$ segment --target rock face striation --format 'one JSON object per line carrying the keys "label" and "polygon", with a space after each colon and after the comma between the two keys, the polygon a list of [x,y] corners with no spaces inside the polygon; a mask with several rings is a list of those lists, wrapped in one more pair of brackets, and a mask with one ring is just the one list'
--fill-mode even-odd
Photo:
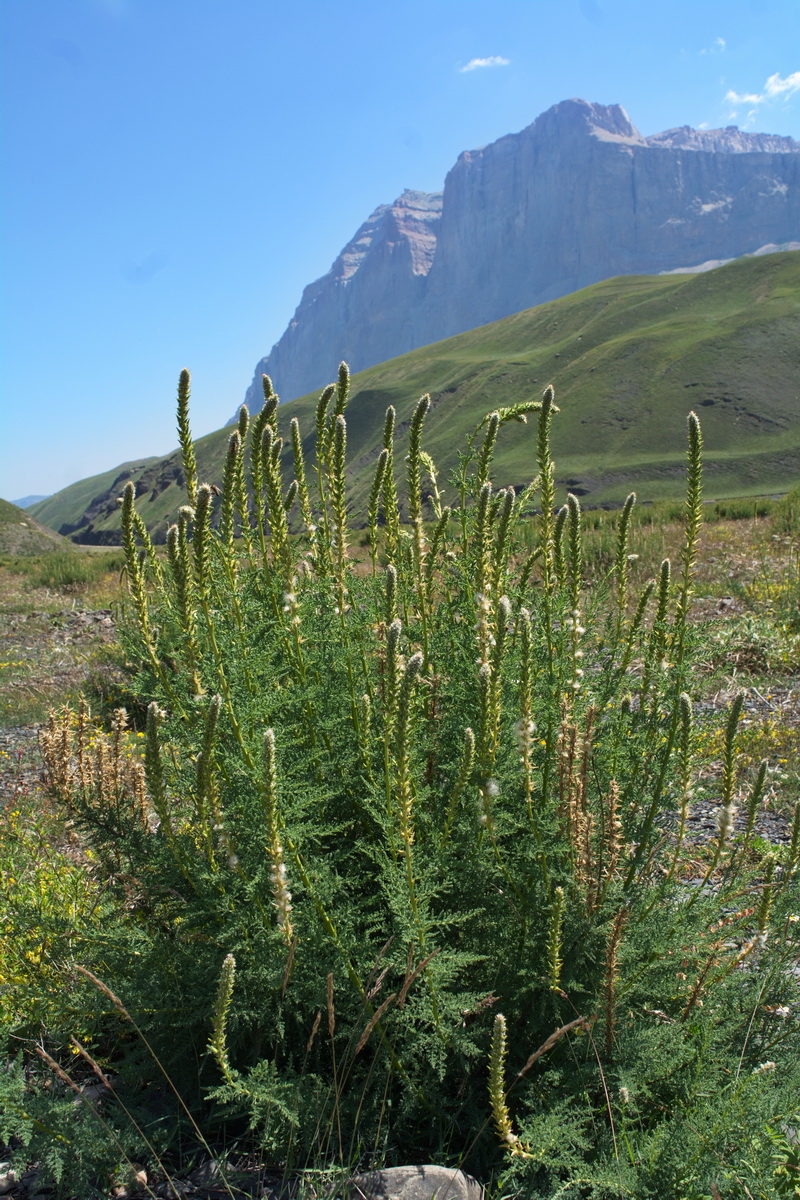
{"label": "rock face striation", "polygon": [[779,246],[800,238],[800,143],[789,137],[741,132],[736,126],[718,130],[675,129],[642,138],[623,108],[567,99],[542,114],[529,127],[478,150],[463,152],[447,176],[443,193],[406,192],[392,204],[379,207],[361,227],[325,276],[308,286],[286,332],[258,365],[245,401],[254,409],[261,405],[261,374],[268,373],[285,401],[329,383],[343,357],[355,371],[620,274],[654,274],[751,254],[768,243]]}
{"label": "rock face striation", "polygon": [[283,400],[291,399],[334,377],[340,361],[346,360],[355,371],[403,353],[433,339],[420,341],[415,316],[425,298],[427,281],[437,248],[437,229],[442,215],[442,193],[431,194],[407,190],[393,204],[378,206],[341,252],[326,275],[306,287],[292,321],[267,358],[259,363],[245,401],[253,412],[260,407],[262,396],[261,375],[268,373]]}

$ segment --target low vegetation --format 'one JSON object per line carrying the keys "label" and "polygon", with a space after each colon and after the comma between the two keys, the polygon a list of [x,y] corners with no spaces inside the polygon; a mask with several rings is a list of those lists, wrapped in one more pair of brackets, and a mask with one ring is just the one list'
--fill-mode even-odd
{"label": "low vegetation", "polygon": [[[316,461],[307,463],[299,424],[282,440],[268,380],[264,407],[252,421],[244,409],[229,440],[220,496],[198,478],[184,372],[178,396],[184,500],[162,553],[153,546],[128,484],[121,502],[127,596],[121,630],[126,702],[105,725],[83,704],[54,713],[45,740],[48,785],[61,823],[47,829],[19,807],[4,812],[5,922],[0,937],[9,982],[0,1016],[15,1054],[2,1075],[4,1127],[20,1159],[38,1159],[65,1196],[102,1194],[137,1162],[143,1195],[203,1155],[230,1162],[245,1152],[278,1169],[310,1198],[367,1165],[431,1161],[463,1166],[500,1197],[789,1197],[797,1190],[800,1000],[798,994],[800,810],[789,778],[796,769],[796,728],[775,722],[769,762],[747,683],[791,678],[799,663],[795,496],[762,517],[782,553],[736,572],[747,539],[734,532],[759,520],[751,503],[719,525],[724,568],[705,562],[701,423],[689,414],[686,498],[678,511],[641,515],[632,494],[616,514],[585,514],[576,495],[557,507],[550,429],[560,419],[553,392],[494,410],[472,430],[449,481],[450,509],[425,442],[428,396],[412,412],[401,463],[391,407],[361,513],[352,512],[346,477],[349,381],[345,368],[315,405]],[[494,486],[493,454],[514,432],[537,470],[526,489]],[[690,621],[709,604],[742,620]],[[731,595],[706,595],[708,574],[731,581]],[[698,837],[696,814],[708,812],[710,830]]]}

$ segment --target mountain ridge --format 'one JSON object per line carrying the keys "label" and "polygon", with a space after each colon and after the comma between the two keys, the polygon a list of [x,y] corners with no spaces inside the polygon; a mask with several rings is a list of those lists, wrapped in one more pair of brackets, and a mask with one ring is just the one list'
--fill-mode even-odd
{"label": "mountain ridge", "polygon": [[282,399],[289,400],[325,383],[342,357],[359,370],[620,274],[653,274],[741,256],[770,243],[788,243],[800,236],[800,143],[791,138],[737,129],[695,130],[686,125],[643,138],[621,105],[600,105],[573,98],[554,105],[523,130],[459,155],[440,193],[407,192],[373,212],[323,276],[308,285],[287,329],[257,366],[245,399],[252,408],[260,402],[261,376],[268,373]]}

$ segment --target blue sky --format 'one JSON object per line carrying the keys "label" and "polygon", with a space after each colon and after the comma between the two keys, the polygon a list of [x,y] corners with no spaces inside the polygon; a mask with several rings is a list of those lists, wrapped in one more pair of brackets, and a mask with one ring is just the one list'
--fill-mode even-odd
{"label": "blue sky", "polygon": [[374,208],[408,188],[438,190],[459,153],[525,127],[549,106],[569,96],[623,105],[643,135],[680,125],[739,127],[800,137],[800,2],[793,0],[406,0],[394,4],[364,0],[0,0],[2,55],[2,419],[0,495],[9,498],[52,491],[128,460],[174,447],[174,394],[179,370],[187,365],[193,373],[193,429],[198,436],[220,426],[241,401],[256,363],[283,332],[306,284],[326,271],[340,249]]}

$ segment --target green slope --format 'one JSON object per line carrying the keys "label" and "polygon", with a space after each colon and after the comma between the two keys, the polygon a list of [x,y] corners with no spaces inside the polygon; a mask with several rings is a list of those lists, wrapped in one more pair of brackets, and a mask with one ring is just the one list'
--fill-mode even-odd
{"label": "green slope", "polygon": [[[156,457],[125,463],[113,469],[77,482],[30,507],[27,511],[44,524],[66,536],[78,534],[91,525],[96,515],[104,508],[110,495],[119,495],[128,479],[139,479],[148,466],[161,461]],[[103,520],[108,516],[104,511]]]}
{"label": "green slope", "polygon": [[[362,507],[378,452],[385,406],[395,404],[401,438],[418,396],[429,391],[433,403],[426,422],[424,444],[446,481],[469,432],[488,410],[538,396],[546,384],[553,382],[561,412],[554,423],[554,454],[561,488],[584,496],[586,505],[617,503],[634,487],[643,501],[679,494],[683,486],[686,414],[694,408],[701,417],[706,445],[706,498],[786,491],[800,478],[800,251],[739,260],[715,271],[692,276],[620,277],[381,364],[354,377],[348,413],[348,445],[354,509]],[[139,508],[149,527],[161,537],[183,500],[178,456],[174,454],[138,468]],[[535,428],[515,425],[501,434],[492,478],[496,486],[527,484],[534,473]],[[118,528],[115,485],[100,503],[98,497],[79,540],[112,540]],[[198,441],[199,477],[220,482],[228,427]],[[308,452],[313,453],[314,394],[280,406],[282,433],[293,416],[298,416]],[[67,492],[73,504],[80,483],[31,510],[56,528],[63,528]],[[395,462],[402,463],[404,450],[398,445]]]}
{"label": "green slope", "polygon": [[53,553],[79,553],[71,542],[33,518],[30,512],[0,498],[0,554],[20,557]]}

